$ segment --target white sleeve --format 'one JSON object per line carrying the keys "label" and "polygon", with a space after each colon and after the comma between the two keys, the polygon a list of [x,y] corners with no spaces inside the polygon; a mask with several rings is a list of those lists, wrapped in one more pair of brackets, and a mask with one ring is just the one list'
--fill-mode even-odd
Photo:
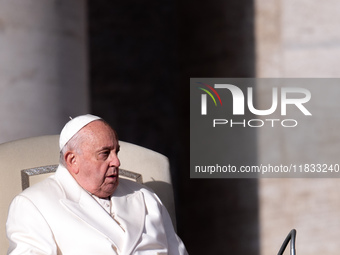
{"label": "white sleeve", "polygon": [[188,255],[188,254],[184,245],[182,241],[178,235],[176,233],[173,226],[171,218],[167,210],[160,200],[159,200],[161,204],[161,209],[162,219],[166,233],[168,243],[169,255]]}
{"label": "white sleeve", "polygon": [[[166,239],[168,251],[167,255],[188,255],[188,252],[187,252],[184,244],[180,238],[176,233],[170,216],[166,208],[163,204],[159,197],[157,195],[151,188],[147,187],[145,187],[144,196],[145,194],[148,201],[147,197],[153,202],[149,204],[153,203],[157,204],[154,210],[157,211],[160,220],[164,228]],[[146,202],[146,203],[148,207],[148,202]],[[163,253],[158,253],[161,254]]]}
{"label": "white sleeve", "polygon": [[10,207],[6,225],[6,230],[9,243],[8,255],[14,255],[25,254],[44,255],[57,255],[57,246],[54,239],[53,234],[48,224],[36,206],[26,197],[19,195],[12,202]]}

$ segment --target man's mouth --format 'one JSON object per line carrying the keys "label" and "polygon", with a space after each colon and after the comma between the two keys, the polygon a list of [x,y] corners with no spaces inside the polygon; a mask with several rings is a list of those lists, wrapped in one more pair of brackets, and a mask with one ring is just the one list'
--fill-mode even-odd
{"label": "man's mouth", "polygon": [[119,170],[117,169],[113,169],[112,173],[105,176],[106,179],[110,181],[116,182],[118,180],[119,176]]}
{"label": "man's mouth", "polygon": [[106,176],[107,179],[115,181],[116,179],[117,181],[118,175],[119,174],[114,174]]}

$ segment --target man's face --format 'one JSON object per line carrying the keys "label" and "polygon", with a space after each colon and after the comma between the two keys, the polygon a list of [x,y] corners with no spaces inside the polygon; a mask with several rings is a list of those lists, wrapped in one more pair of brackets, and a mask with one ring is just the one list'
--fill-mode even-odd
{"label": "man's face", "polygon": [[101,121],[95,121],[90,123],[81,130],[83,136],[85,137],[80,145],[80,154],[77,154],[77,163],[78,173],[73,175],[76,180],[79,184],[81,186],[89,192],[101,198],[106,198],[112,195],[118,186],[119,181],[119,177],[118,177],[120,162],[117,155],[119,150],[119,144],[115,132],[105,123]]}

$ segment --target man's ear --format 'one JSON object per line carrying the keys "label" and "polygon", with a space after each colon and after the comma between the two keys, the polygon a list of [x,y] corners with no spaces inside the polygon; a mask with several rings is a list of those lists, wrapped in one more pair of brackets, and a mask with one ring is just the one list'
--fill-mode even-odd
{"label": "man's ear", "polygon": [[77,156],[74,152],[70,151],[68,151],[64,156],[64,157],[66,164],[68,170],[75,174],[78,174],[79,171],[77,161]]}

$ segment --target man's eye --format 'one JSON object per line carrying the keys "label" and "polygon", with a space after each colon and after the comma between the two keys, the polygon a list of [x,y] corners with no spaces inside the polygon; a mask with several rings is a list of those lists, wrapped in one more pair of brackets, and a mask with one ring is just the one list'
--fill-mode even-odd
{"label": "man's eye", "polygon": [[107,158],[110,154],[110,152],[108,151],[104,151],[99,154],[100,158]]}

